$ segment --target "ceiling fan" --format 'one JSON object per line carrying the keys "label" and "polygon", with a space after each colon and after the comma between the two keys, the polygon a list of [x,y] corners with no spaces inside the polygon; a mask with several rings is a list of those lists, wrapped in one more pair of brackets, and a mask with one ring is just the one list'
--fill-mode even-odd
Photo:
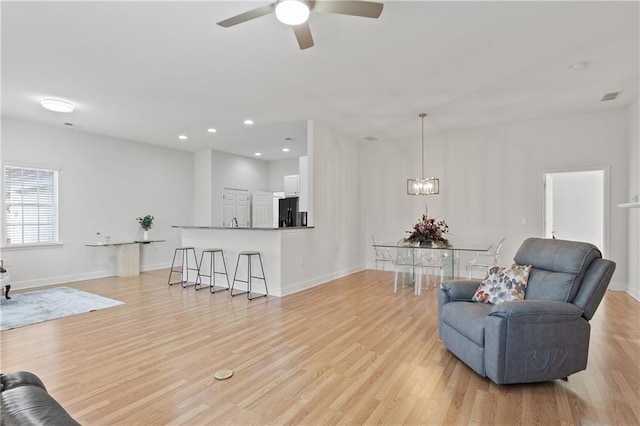
{"label": "ceiling fan", "polygon": [[310,11],[374,18],[379,18],[384,4],[375,2],[356,0],[351,1],[321,0],[277,0],[276,2],[248,11],[217,23],[219,25],[226,28],[275,12],[278,20],[292,27],[300,48],[303,50],[314,46],[314,44],[309,25],[307,21]]}

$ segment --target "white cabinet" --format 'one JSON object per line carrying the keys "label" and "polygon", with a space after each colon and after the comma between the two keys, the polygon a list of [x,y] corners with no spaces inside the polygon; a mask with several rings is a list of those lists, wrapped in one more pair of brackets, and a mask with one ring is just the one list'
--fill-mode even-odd
{"label": "white cabinet", "polygon": [[284,189],[285,197],[295,197],[299,196],[300,190],[300,175],[285,175],[284,178]]}
{"label": "white cabinet", "polygon": [[250,206],[249,197],[249,191],[247,190],[224,188],[223,191],[223,227],[250,227],[249,210]]}

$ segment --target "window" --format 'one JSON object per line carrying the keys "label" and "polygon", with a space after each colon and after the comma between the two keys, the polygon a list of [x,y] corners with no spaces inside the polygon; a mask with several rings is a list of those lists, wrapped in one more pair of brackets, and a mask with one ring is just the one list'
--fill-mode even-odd
{"label": "window", "polygon": [[4,221],[6,245],[33,244],[49,244],[58,242],[58,208],[57,204],[58,182],[58,170],[5,166],[4,170],[5,210]]}

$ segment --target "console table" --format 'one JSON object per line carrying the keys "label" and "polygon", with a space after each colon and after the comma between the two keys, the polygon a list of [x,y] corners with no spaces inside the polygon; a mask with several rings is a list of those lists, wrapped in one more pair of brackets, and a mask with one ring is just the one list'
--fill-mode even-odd
{"label": "console table", "polygon": [[117,251],[117,277],[126,277],[140,275],[140,245],[154,243],[163,242],[166,240],[141,240],[139,241],[111,242],[107,243],[97,243],[84,244],[88,247],[115,247]]}

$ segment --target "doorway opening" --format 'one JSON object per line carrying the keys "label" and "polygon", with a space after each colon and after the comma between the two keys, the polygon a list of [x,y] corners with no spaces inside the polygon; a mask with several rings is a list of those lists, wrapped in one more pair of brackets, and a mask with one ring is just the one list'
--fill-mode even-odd
{"label": "doorway opening", "polygon": [[608,170],[604,168],[578,170],[545,172],[543,176],[544,194],[544,234],[545,238],[590,242],[600,249],[604,256],[607,248],[608,210],[607,202],[608,198],[607,184]]}

